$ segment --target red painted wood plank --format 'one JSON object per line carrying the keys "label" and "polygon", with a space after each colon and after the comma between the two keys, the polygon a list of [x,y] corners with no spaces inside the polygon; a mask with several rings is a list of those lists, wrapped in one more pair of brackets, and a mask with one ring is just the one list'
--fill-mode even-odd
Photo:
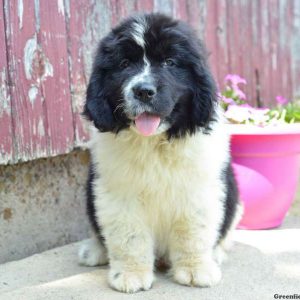
{"label": "red painted wood plank", "polygon": [[227,1],[228,8],[227,11],[227,21],[228,27],[227,31],[229,35],[228,38],[228,45],[230,48],[229,56],[230,54],[230,60],[229,58],[231,72],[235,74],[239,74],[242,75],[242,71],[240,62],[242,58],[242,53],[240,47],[241,47],[240,40],[241,28],[239,12],[239,1],[235,0],[233,1]]}
{"label": "red painted wood plank", "polygon": [[[88,79],[87,76],[87,69],[91,69],[85,66],[84,50],[86,50],[91,55],[94,50],[90,49],[88,50],[84,49],[84,43],[81,39],[84,35],[86,39],[90,39],[92,32],[92,27],[87,34],[86,31],[86,27],[90,25],[89,21],[94,23],[92,19],[88,21],[87,17],[91,7],[86,1],[65,1],[66,26],[67,30],[68,48],[69,74],[73,116],[75,136],[75,146],[79,146],[88,140],[88,130],[84,126],[80,114],[82,111],[83,105],[85,98],[86,84]],[[91,48],[92,44],[90,40],[87,43]]]}
{"label": "red painted wood plank", "polygon": [[261,89],[261,95],[262,101],[265,105],[270,103],[271,97],[270,84],[271,86],[270,69],[271,62],[270,47],[270,27],[268,13],[269,5],[269,1],[260,1],[261,26],[261,36],[260,45],[261,49],[262,61],[261,59],[262,64],[260,72],[261,76],[260,75],[261,81],[260,79]]}
{"label": "red painted wood plank", "polygon": [[205,42],[209,55],[209,61],[213,75],[217,78],[218,71],[217,54],[216,32],[216,26],[215,22],[216,16],[216,8],[217,2],[215,1],[217,0],[207,1],[206,14],[205,34],[204,37]]}
{"label": "red painted wood plank", "polygon": [[0,164],[4,164],[7,163],[13,159],[12,129],[11,108],[11,104],[8,83],[8,71],[6,51],[5,23],[4,22],[3,0],[0,0]]}
{"label": "red painted wood plank", "polygon": [[157,12],[163,13],[169,15],[169,16],[173,16],[174,10],[174,4],[172,0],[155,0],[154,3],[154,11]]}
{"label": "red painted wood plank", "polygon": [[68,64],[67,45],[64,3],[61,1],[40,1],[39,18],[40,29],[38,36],[40,43],[42,56],[40,62],[41,74],[41,85],[45,103],[47,122],[47,131],[49,138],[49,155],[56,155],[68,152],[73,149],[74,141],[73,117],[71,107],[70,82],[69,83]]}
{"label": "red painted wood plank", "polygon": [[205,38],[205,29],[206,13],[207,5],[206,0],[191,0],[186,2],[187,11],[189,24],[194,28],[202,40]]}
{"label": "red painted wood plank", "polygon": [[273,55],[272,59],[273,65],[276,58],[277,68],[275,74],[272,72],[273,85],[272,92],[273,90],[272,101],[274,104],[276,95],[281,95],[287,98],[291,98],[293,93],[291,73],[291,51],[290,53],[291,44],[292,22],[293,22],[291,13],[289,11],[289,1],[278,1],[277,8],[277,15],[270,11],[269,13],[271,18],[276,20],[276,22],[272,21],[273,23],[273,29],[275,25],[275,27],[272,38],[272,45],[276,44],[276,55]]}
{"label": "red painted wood plank", "polygon": [[251,103],[257,106],[260,104],[258,98],[260,95],[259,87],[257,83],[257,78],[260,66],[261,66],[260,59],[261,58],[260,53],[260,48],[258,47],[259,29],[258,30],[260,20],[257,12],[258,0],[253,1],[249,1],[248,4],[249,15],[250,19],[249,18],[248,24],[250,33],[249,40],[249,50],[248,54],[250,58],[251,62],[251,72],[249,75],[247,83],[248,83],[251,93],[251,99],[250,103]]}
{"label": "red painted wood plank", "polygon": [[280,73],[280,83],[281,90],[278,95],[286,96],[287,97],[286,93],[287,77],[286,73],[287,71],[287,67],[286,65],[287,61],[286,54],[287,56],[286,46],[288,41],[287,40],[287,32],[288,27],[287,27],[285,18],[286,16],[286,8],[287,4],[286,1],[279,1],[278,6],[279,4],[279,10],[278,31],[278,35],[277,39],[278,47],[278,60],[279,64],[278,68]]}
{"label": "red painted wood plank", "polygon": [[[292,75],[293,71],[293,66],[291,54],[292,41],[293,25],[293,16],[297,17],[299,22],[300,17],[299,15],[297,16],[293,14],[294,10],[294,4],[297,2],[291,1],[287,1],[286,17],[287,23],[286,21],[287,31],[287,44],[286,48],[287,68],[287,79],[284,96],[285,96],[289,99],[291,99],[293,93],[290,91],[293,91],[295,83],[293,81],[293,77]],[[294,52],[294,55],[299,57],[300,53],[298,51],[298,54]],[[299,32],[295,32],[296,36],[299,36]],[[298,63],[295,65],[299,67]]]}
{"label": "red painted wood plank", "polygon": [[111,19],[111,25],[113,26],[117,25],[118,21],[119,21],[118,12],[118,0],[109,0],[109,8]]}
{"label": "red painted wood plank", "polygon": [[44,97],[41,90],[40,81],[40,68],[39,64],[40,54],[40,50],[37,38],[37,29],[38,25],[35,19],[35,9],[34,2],[29,0],[19,1],[16,0],[12,1],[4,0],[6,11],[5,9],[7,45],[7,51],[11,83],[10,87],[14,135],[14,161],[22,160],[25,161],[39,157],[43,157],[47,156],[47,140],[46,121],[44,117]]}
{"label": "red painted wood plank", "polygon": [[152,12],[154,8],[154,0],[135,0],[135,9],[136,11],[147,12]]}
{"label": "red painted wood plank", "polygon": [[292,14],[291,43],[291,68],[293,83],[293,88],[292,93],[290,97],[292,98],[296,98],[300,99],[300,41],[299,37],[300,29],[300,1],[294,1],[293,4]]}
{"label": "red painted wood plank", "polygon": [[241,76],[246,79],[247,85],[243,86],[243,90],[245,91],[246,96],[249,103],[255,104],[255,98],[253,92],[254,83],[255,75],[255,71],[253,67],[252,55],[252,51],[253,47],[251,37],[252,39],[252,31],[251,20],[252,18],[251,1],[239,1],[239,13],[240,33],[239,37],[240,43],[240,48],[239,46],[240,52],[239,61],[241,72]]}
{"label": "red painted wood plank", "polygon": [[[190,21],[192,20],[188,20],[188,16],[187,5],[188,5],[186,1],[178,0],[174,0],[173,3],[173,17],[186,21]],[[194,5],[194,2],[193,4],[190,5]]]}
{"label": "red painted wood plank", "polygon": [[216,11],[216,31],[215,35],[216,41],[216,50],[217,72],[217,77],[220,88],[224,88],[224,78],[228,72],[228,67],[229,61],[228,54],[227,35],[232,33],[227,32],[226,21],[227,23],[227,9],[226,0],[221,0],[217,2]]}
{"label": "red painted wood plank", "polygon": [[270,104],[274,103],[276,95],[284,95],[285,93],[282,83],[281,76],[278,71],[281,63],[278,59],[279,56],[278,47],[279,18],[278,3],[277,1],[270,1],[269,6],[268,14],[269,18],[270,30],[270,41],[269,45],[270,53],[270,58],[269,73],[270,83],[269,87],[270,91],[270,98],[268,103]]}
{"label": "red painted wood plank", "polygon": [[118,15],[118,19],[121,20],[127,17],[133,13],[134,13],[135,9],[135,1],[131,0],[125,0],[121,1],[118,1],[117,3]]}
{"label": "red painted wood plank", "polygon": [[[252,97],[251,99],[251,103],[257,105],[259,101],[257,97],[260,97],[260,86],[258,80],[260,79],[261,57],[261,48],[259,47],[260,39],[260,31],[261,21],[260,14],[258,14],[260,8],[258,0],[253,0],[255,1],[250,1],[250,5],[249,10],[251,17],[250,21],[251,25],[251,43],[249,51],[250,51],[250,55],[252,64],[252,75],[251,73],[252,80],[250,81],[251,87],[251,93]],[[249,78],[247,78],[247,79],[249,83]]]}

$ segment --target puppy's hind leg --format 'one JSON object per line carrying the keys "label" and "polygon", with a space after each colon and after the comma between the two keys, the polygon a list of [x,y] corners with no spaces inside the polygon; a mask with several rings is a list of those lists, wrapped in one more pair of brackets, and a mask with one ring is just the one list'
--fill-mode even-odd
{"label": "puppy's hind leg", "polygon": [[241,219],[244,211],[244,208],[242,203],[238,203],[237,206],[235,215],[230,226],[225,235],[218,243],[215,248],[214,253],[214,257],[217,262],[219,265],[226,261],[227,257],[227,252],[229,251],[233,244],[233,233]]}
{"label": "puppy's hind leg", "polygon": [[100,243],[100,241],[94,233],[92,237],[92,238],[89,239],[85,241],[84,242],[80,247],[78,253],[78,258],[79,264],[87,266],[91,266],[104,265],[108,263],[107,251],[105,247],[101,241]]}

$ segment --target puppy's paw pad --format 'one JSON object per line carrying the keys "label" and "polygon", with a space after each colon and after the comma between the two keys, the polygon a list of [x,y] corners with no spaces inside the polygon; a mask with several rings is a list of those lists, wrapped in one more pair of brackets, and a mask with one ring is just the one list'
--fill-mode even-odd
{"label": "puppy's paw pad", "polygon": [[93,239],[89,239],[83,244],[81,246],[79,250],[78,255],[79,264],[87,266],[92,266],[103,265],[108,263],[108,260],[106,250],[103,245],[98,242],[98,241]]}
{"label": "puppy's paw pad", "polygon": [[111,287],[121,292],[132,293],[134,293],[140,291],[145,291],[150,289],[152,285],[154,279],[153,272],[151,271],[122,271],[110,270],[109,277],[109,283]]}
{"label": "puppy's paw pad", "polygon": [[174,272],[174,280],[180,284],[184,285],[202,287],[209,287],[217,284],[221,279],[221,273],[220,269],[216,263],[209,264],[205,264],[194,267],[181,267],[177,268]]}

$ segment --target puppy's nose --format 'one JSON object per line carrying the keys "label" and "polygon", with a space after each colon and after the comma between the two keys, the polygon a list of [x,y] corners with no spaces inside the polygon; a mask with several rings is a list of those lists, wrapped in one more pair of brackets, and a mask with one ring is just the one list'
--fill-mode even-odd
{"label": "puppy's nose", "polygon": [[150,101],[154,96],[156,93],[156,89],[152,84],[148,83],[138,83],[132,88],[133,90],[134,96],[139,100],[143,101],[144,102]]}

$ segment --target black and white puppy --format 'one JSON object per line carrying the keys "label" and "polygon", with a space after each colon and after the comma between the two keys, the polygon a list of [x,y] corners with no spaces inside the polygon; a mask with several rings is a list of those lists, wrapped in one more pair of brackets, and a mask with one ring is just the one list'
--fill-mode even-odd
{"label": "black and white puppy", "polygon": [[215,84],[208,67],[205,49],[192,30],[187,24],[159,14],[145,14],[129,18],[111,31],[101,42],[96,55],[88,88],[84,114],[94,125],[90,147],[92,157],[87,192],[87,204],[89,217],[95,234],[79,251],[80,263],[91,266],[110,263],[109,283],[114,289],[125,292],[147,290],[152,286],[155,259],[163,259],[171,265],[170,273],[178,284],[194,286],[212,286],[222,279],[219,265],[223,249],[227,247],[229,236],[239,219],[240,211],[236,185],[230,164],[229,141],[218,104]]}

